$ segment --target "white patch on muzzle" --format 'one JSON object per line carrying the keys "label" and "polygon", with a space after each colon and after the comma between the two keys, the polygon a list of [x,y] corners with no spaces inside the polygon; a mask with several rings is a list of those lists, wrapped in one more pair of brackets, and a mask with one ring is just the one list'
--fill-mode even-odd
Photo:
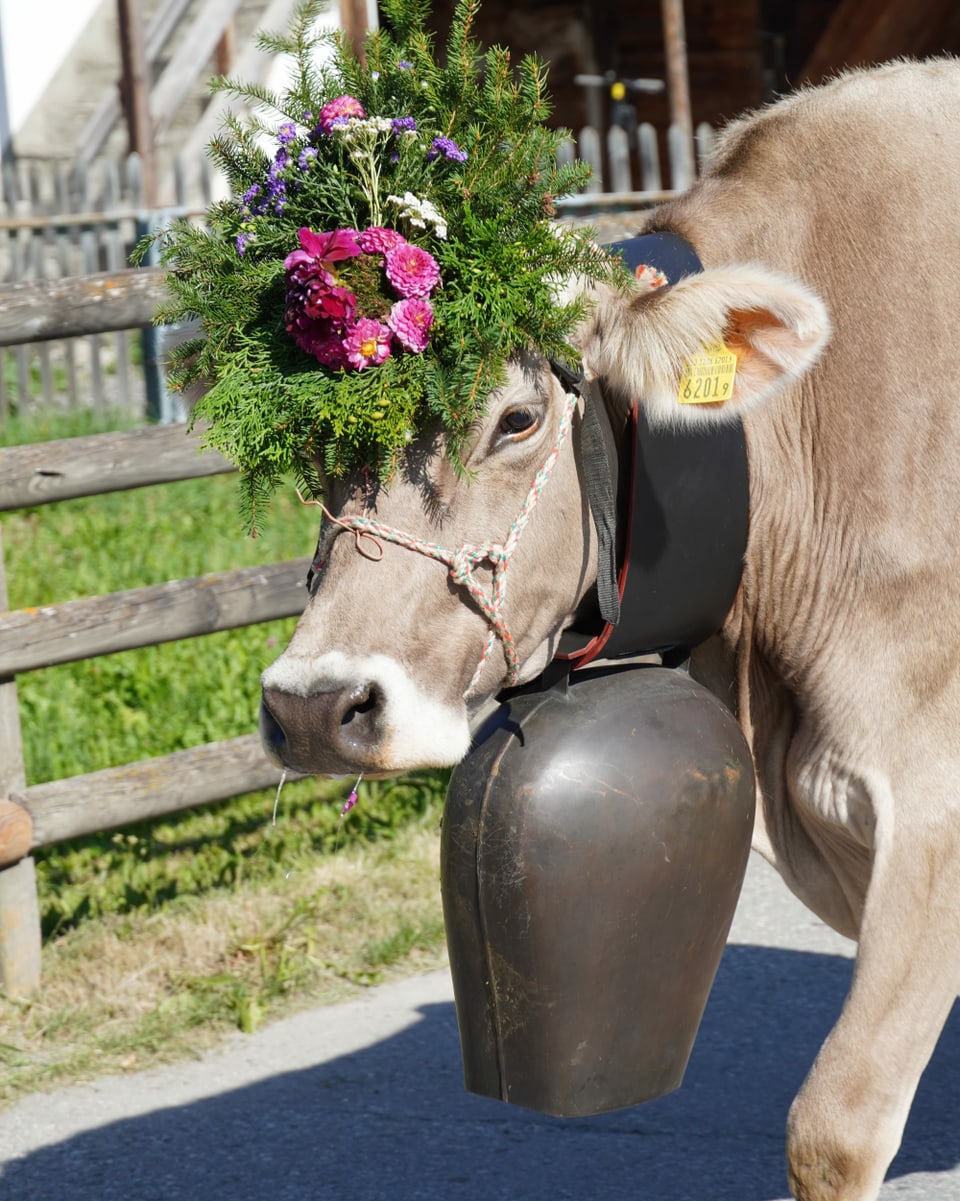
{"label": "white patch on muzzle", "polygon": [[428,697],[397,661],[385,655],[353,656],[332,650],[312,659],[285,653],[261,674],[261,684],[264,689],[273,689],[305,697],[363,684],[376,686],[383,698],[382,721],[384,730],[383,759],[389,762],[389,770],[401,771],[428,766],[448,766],[458,763],[468,751],[471,739],[465,707],[456,708]]}

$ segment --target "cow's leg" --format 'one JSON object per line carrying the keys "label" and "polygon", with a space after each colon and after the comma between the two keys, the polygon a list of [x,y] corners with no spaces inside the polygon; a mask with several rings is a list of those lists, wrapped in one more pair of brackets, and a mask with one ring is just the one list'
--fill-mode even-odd
{"label": "cow's leg", "polygon": [[898,1146],[915,1091],[960,985],[960,824],[936,803],[937,791],[926,791],[923,806],[906,804],[905,791],[916,799],[916,779],[907,790],[897,789],[898,810],[895,819],[892,792],[882,783],[871,788],[877,816],[873,873],[867,893],[853,983],[840,1018],[826,1041],[790,1111],[786,1154],[791,1187],[798,1201],[873,1201]]}

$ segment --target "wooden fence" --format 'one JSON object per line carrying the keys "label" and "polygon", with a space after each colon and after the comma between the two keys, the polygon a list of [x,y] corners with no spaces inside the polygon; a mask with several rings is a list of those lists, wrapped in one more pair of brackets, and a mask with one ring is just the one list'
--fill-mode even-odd
{"label": "wooden fence", "polygon": [[[175,173],[176,186],[169,207],[150,211],[144,206],[138,156],[132,155],[119,164],[106,159],[90,167],[32,163],[3,165],[0,210],[0,284],[49,281],[128,269],[132,252],[143,235],[177,216],[199,216],[212,199],[225,193],[207,163],[196,173],[199,183],[189,189],[182,169]],[[9,343],[0,348],[0,442],[4,423],[12,414],[56,410],[117,410],[133,418],[171,419],[173,412],[151,373],[158,350],[155,332],[117,328],[109,331],[85,330],[81,336]]]}
{"label": "wooden fence", "polygon": [[[25,995],[37,986],[40,969],[40,930],[32,850],[57,842],[224,799],[278,783],[280,772],[265,759],[256,734],[73,778],[26,787],[16,687],[17,674],[48,666],[295,615],[303,609],[308,558],[209,575],[103,596],[8,612],[0,544],[0,987],[12,995]],[[0,511],[227,472],[233,467],[214,453],[199,454],[197,440],[181,424],[0,449]],[[163,282],[156,269],[46,284],[26,283],[0,290],[0,347],[28,337],[40,340],[141,325],[150,320]]]}

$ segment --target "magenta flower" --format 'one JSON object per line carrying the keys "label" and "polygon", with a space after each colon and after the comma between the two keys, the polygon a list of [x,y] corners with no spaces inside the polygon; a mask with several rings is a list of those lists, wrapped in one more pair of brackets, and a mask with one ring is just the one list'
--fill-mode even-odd
{"label": "magenta flower", "polygon": [[320,363],[333,369],[347,367],[347,362],[341,332],[335,332],[329,321],[310,319],[302,310],[288,309],[286,315],[286,328],[292,339],[299,349],[317,358]]}
{"label": "magenta flower", "polygon": [[[297,231],[302,251],[320,261],[333,262],[356,256],[362,252],[356,241],[358,236],[357,231],[345,228],[327,232],[316,233],[303,226]],[[294,250],[293,255],[299,253]]]}
{"label": "magenta flower", "polygon": [[423,352],[429,343],[429,331],[434,319],[434,313],[428,300],[417,298],[406,298],[394,304],[387,319],[387,324],[405,349],[415,353]]}
{"label": "magenta flower", "polygon": [[362,251],[369,254],[384,253],[396,246],[404,243],[406,239],[398,231],[384,227],[374,226],[368,228],[358,235],[358,243]]}
{"label": "magenta flower", "polygon": [[356,242],[357,231],[346,229],[318,233],[302,227],[298,232],[300,248],[290,253],[285,260],[287,281],[285,322],[287,331],[297,346],[328,367],[335,368],[348,366],[341,338],[355,319],[357,302],[355,294],[347,288],[339,285],[331,269],[334,262],[357,256],[362,253]]}
{"label": "magenta flower", "polygon": [[392,286],[401,297],[413,297],[425,299],[440,281],[440,274],[437,262],[430,254],[417,246],[407,242],[387,250],[385,257],[385,272]]}
{"label": "magenta flower", "polygon": [[347,332],[342,342],[348,362],[359,370],[371,365],[378,365],[390,356],[391,331],[387,326],[373,319],[361,318]]}
{"label": "magenta flower", "polygon": [[360,102],[352,96],[342,95],[324,105],[320,110],[318,117],[318,129],[326,134],[330,133],[335,123],[344,121],[350,118],[365,118],[366,114]]}
{"label": "magenta flower", "polygon": [[[306,291],[303,302],[303,310],[308,318],[328,321],[335,330],[342,330],[354,320],[356,309],[356,297],[349,289],[339,286],[328,286],[318,281]],[[288,302],[291,297],[288,291]]]}
{"label": "magenta flower", "polygon": [[320,363],[334,370],[349,367],[343,340],[340,336],[331,334],[317,339],[313,347],[312,352]]}

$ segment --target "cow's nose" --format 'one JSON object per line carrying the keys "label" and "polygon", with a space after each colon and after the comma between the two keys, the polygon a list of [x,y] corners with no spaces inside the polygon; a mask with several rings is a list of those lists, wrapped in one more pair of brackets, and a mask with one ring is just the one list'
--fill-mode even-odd
{"label": "cow's nose", "polygon": [[384,697],[378,684],[364,683],[304,696],[271,688],[262,690],[260,726],[264,746],[288,768],[306,774],[347,774],[375,768],[382,750]]}

